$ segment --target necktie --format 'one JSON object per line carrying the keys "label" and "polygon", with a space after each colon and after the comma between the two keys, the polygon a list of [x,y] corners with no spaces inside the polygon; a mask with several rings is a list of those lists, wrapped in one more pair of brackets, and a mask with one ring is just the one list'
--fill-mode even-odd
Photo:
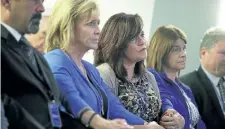
{"label": "necktie", "polygon": [[225,113],[225,82],[223,77],[221,77],[219,81],[218,85],[217,85],[219,90],[222,103],[222,108]]}
{"label": "necktie", "polygon": [[32,48],[32,47],[24,36],[22,36],[20,40],[21,44],[21,49],[22,47],[23,53],[26,54],[24,55],[28,57],[28,58],[34,66],[36,69],[37,71],[38,69],[37,64],[34,54],[34,48]]}

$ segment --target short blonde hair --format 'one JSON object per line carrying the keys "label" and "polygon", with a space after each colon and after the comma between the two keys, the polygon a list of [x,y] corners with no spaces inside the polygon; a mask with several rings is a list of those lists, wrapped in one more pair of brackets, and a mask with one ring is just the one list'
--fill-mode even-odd
{"label": "short blonde hair", "polygon": [[166,25],[168,26],[162,26],[157,29],[153,36],[151,40],[148,48],[147,67],[150,68],[154,68],[159,72],[164,72],[164,70],[163,69],[168,62],[168,55],[176,41],[176,40],[181,39],[182,39],[186,44],[187,40],[185,33],[180,29],[175,26],[171,25]]}
{"label": "short blonde hair", "polygon": [[93,15],[95,12],[98,16],[99,14],[99,9],[95,1],[93,0],[58,0],[54,7],[51,15],[49,19],[49,24],[46,37],[46,50],[47,52],[55,49],[63,49],[63,50],[67,49],[68,44],[73,40],[74,36],[74,31],[75,25],[80,16],[86,14],[89,16]]}

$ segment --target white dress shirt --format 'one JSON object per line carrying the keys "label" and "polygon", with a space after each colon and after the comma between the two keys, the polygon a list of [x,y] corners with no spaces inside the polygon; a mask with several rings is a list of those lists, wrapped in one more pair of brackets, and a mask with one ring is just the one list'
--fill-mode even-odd
{"label": "white dress shirt", "polygon": [[18,31],[6,24],[2,22],[0,23],[13,35],[18,42],[19,42],[19,41],[22,36]]}

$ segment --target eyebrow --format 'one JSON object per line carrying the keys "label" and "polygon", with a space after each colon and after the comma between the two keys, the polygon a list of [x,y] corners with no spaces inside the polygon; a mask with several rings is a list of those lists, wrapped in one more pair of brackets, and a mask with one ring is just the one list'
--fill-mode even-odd
{"label": "eyebrow", "polygon": [[[171,46],[174,47],[182,47],[182,46],[176,45]],[[183,46],[185,47],[187,46],[185,45]]]}

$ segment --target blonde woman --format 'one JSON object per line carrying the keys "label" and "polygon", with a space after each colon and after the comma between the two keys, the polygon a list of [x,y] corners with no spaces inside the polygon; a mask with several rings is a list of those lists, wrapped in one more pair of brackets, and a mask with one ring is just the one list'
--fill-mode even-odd
{"label": "blonde woman", "polygon": [[115,96],[113,95],[108,87],[102,80],[96,68],[91,64],[81,59],[89,49],[97,49],[100,31],[99,26],[99,9],[95,2],[91,0],[59,0],[54,8],[50,19],[50,23],[46,37],[47,53],[44,55],[49,64],[58,83],[63,101],[62,105],[63,105],[62,109],[66,113],[81,121],[85,125],[88,127],[100,129],[122,129],[143,128],[149,129],[149,125],[144,125],[144,120],[126,110]]}

